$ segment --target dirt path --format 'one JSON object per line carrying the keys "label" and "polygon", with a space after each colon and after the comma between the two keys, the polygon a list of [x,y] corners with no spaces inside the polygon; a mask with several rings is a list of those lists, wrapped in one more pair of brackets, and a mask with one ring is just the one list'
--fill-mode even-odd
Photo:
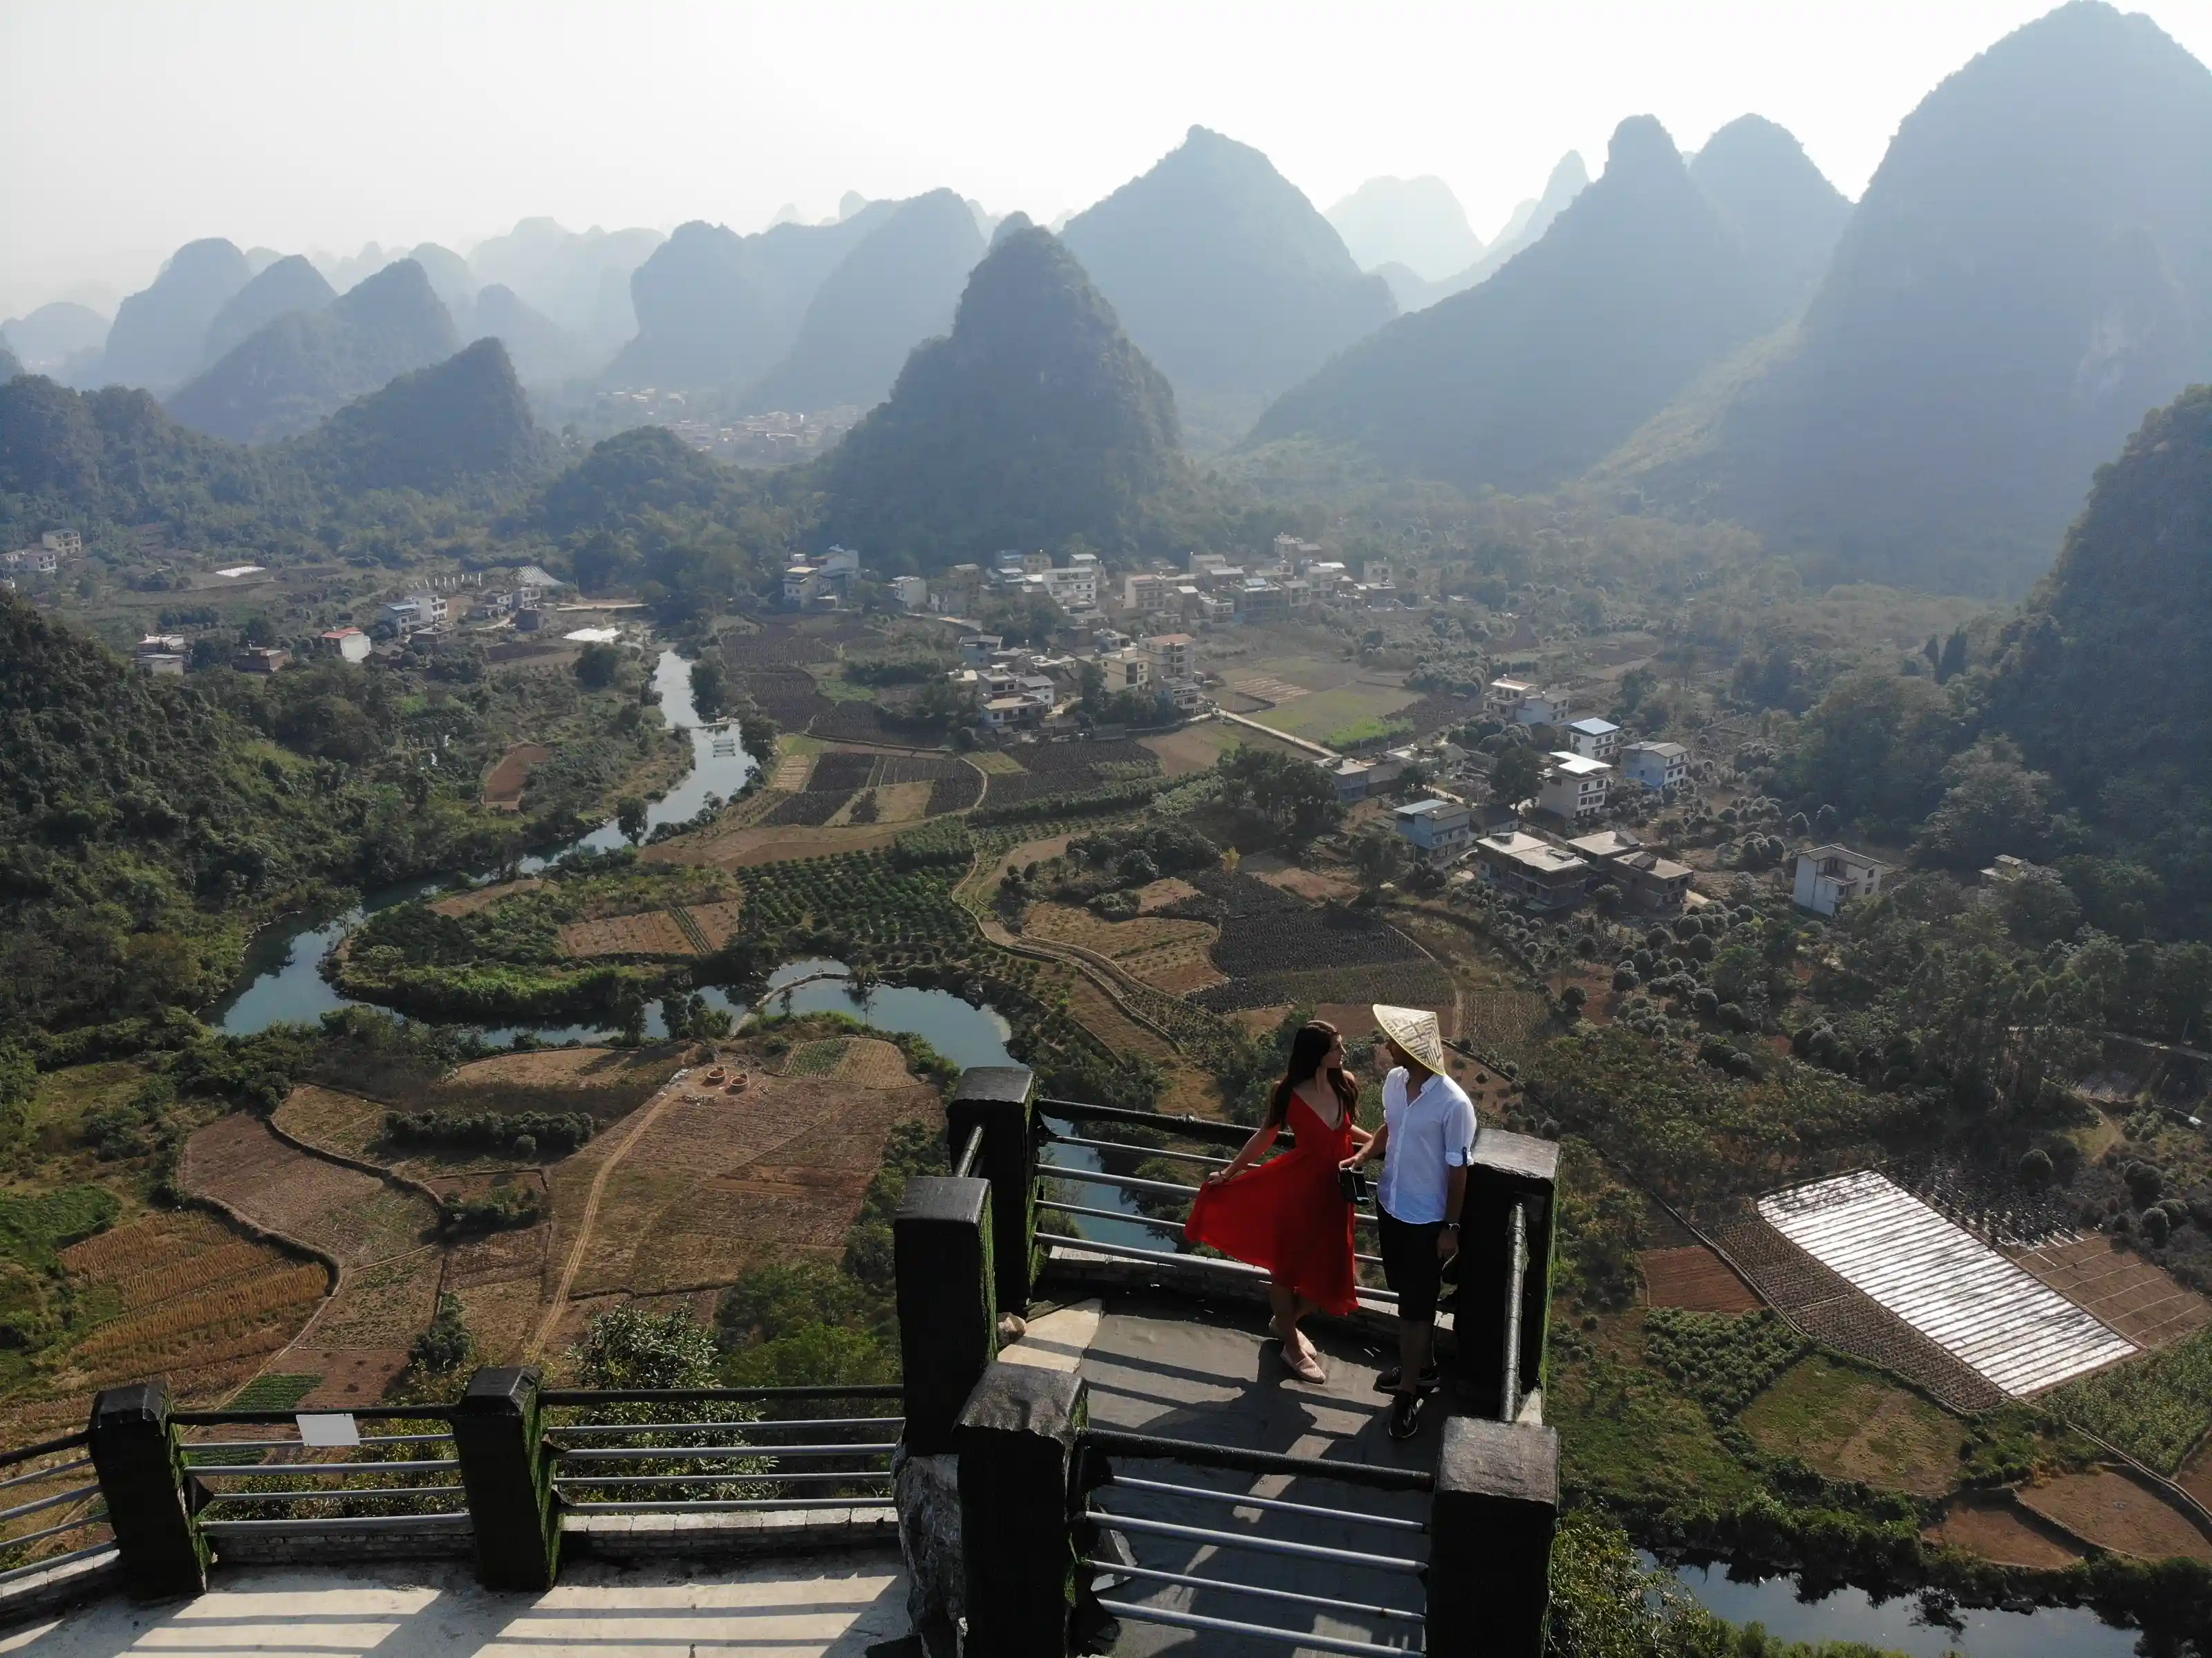
{"label": "dirt path", "polygon": [[682,1095],[679,1086],[685,1073],[680,1070],[650,1105],[635,1114],[618,1145],[604,1159],[593,1178],[575,1235],[550,1303],[526,1351],[526,1360],[535,1361],[552,1336],[564,1312],[572,1289],[584,1260],[590,1235],[609,1178],[644,1133]]}

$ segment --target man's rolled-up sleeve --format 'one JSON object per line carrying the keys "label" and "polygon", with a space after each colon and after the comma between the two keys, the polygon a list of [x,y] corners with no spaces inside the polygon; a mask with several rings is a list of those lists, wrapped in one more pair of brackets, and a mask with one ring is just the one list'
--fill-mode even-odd
{"label": "man's rolled-up sleeve", "polygon": [[1462,1093],[1454,1100],[1444,1119],[1444,1160],[1448,1167],[1467,1167],[1471,1161],[1472,1148],[1477,1136],[1478,1125],[1471,1101]]}

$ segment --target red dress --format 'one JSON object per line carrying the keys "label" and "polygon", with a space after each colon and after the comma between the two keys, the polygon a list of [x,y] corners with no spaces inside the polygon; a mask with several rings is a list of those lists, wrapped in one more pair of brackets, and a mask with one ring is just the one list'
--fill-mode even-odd
{"label": "red dress", "polygon": [[1274,1279],[1331,1314],[1348,1313],[1356,1304],[1353,1250],[1353,1209],[1342,1197],[1338,1167],[1355,1149],[1347,1112],[1331,1128],[1295,1093],[1285,1117],[1297,1141],[1294,1149],[1225,1181],[1200,1189],[1186,1226],[1185,1238],[1267,1271]]}

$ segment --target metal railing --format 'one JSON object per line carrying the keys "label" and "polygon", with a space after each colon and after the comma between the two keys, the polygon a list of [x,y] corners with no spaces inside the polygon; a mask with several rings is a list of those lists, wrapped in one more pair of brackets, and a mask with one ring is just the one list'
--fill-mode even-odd
{"label": "metal railing", "polygon": [[112,1533],[88,1450],[88,1436],[81,1430],[0,1455],[0,1587],[113,1551]]}
{"label": "metal railing", "polygon": [[[345,1411],[179,1411],[169,1418],[180,1430],[187,1503],[206,1536],[325,1536],[400,1531],[465,1531],[471,1525],[448,1407],[437,1405],[360,1406]],[[280,1428],[292,1432],[257,1436],[221,1430]],[[310,1439],[307,1426],[320,1418],[331,1431]],[[361,1432],[362,1423],[388,1424],[395,1432]]]}
{"label": "metal railing", "polygon": [[746,1513],[886,1506],[891,1502],[890,1465],[905,1422],[898,1413],[850,1413],[854,1402],[900,1399],[897,1384],[823,1385],[777,1388],[670,1390],[544,1390],[546,1448],[555,1460],[552,1484],[562,1511],[578,1515]]}
{"label": "metal railing", "polygon": [[[1157,1177],[1094,1169],[1040,1156],[1036,1166],[1040,1191],[1034,1205],[1040,1212],[1146,1228],[1179,1241],[1200,1186]],[[1139,1166],[1158,1160],[1217,1168],[1227,1167],[1231,1159],[1168,1146],[1064,1131],[1053,1122],[1115,1124],[1207,1144],[1242,1146],[1253,1131],[1236,1125],[1048,1098],[1036,1102],[1032,1118],[1040,1149],[1060,1147],[1091,1154],[1101,1162],[1110,1156]],[[1265,1279],[1265,1271],[1243,1263],[1169,1248],[1152,1248],[1095,1239],[1079,1234],[1066,1240],[1082,1250],[1107,1257],[1230,1277]],[[1110,1210],[1051,1195],[1049,1183],[1054,1181],[1179,1201],[1173,1214],[1152,1214],[1140,1210]],[[1389,1289],[1361,1283],[1357,1290],[1361,1301],[1395,1307],[1398,1297]],[[1371,1203],[1354,1207],[1354,1227],[1372,1228],[1379,1224]],[[1381,1255],[1354,1248],[1355,1266],[1381,1268]],[[1295,1135],[1285,1130],[1274,1143],[1285,1151],[1295,1148]]]}
{"label": "metal railing", "polygon": [[[1435,1484],[1426,1471],[1282,1454],[1097,1429],[1080,1438],[1085,1454],[1077,1538],[1086,1594],[1100,1612],[1116,1618],[1369,1658],[1418,1654],[1420,1647],[1310,1626],[1324,1617],[1377,1637],[1401,1628],[1410,1638],[1425,1625],[1425,1607],[1389,1596],[1387,1584],[1426,1582],[1426,1552],[1408,1552],[1431,1529],[1425,1514],[1387,1513],[1262,1495],[1255,1490],[1130,1475],[1116,1462],[1165,1462],[1179,1469],[1214,1469],[1248,1477],[1320,1480],[1425,1498]],[[1303,1588],[1237,1576],[1236,1563],[1249,1557],[1273,1562]],[[1328,1595],[1312,1591],[1310,1578],[1317,1571],[1374,1582],[1375,1588]],[[1251,1618],[1197,1611],[1190,1602],[1201,1594],[1255,1604]],[[1372,1547],[1346,1546],[1336,1533],[1380,1533]],[[1223,1509],[1255,1517],[1244,1529],[1230,1529],[1216,1517]],[[1258,1620],[1267,1611],[1285,1616],[1308,1613],[1308,1627]],[[1140,1540],[1152,1554],[1172,1550],[1175,1558],[1141,1560],[1133,1545]],[[1152,1598],[1126,1598],[1118,1593],[1127,1586]]]}

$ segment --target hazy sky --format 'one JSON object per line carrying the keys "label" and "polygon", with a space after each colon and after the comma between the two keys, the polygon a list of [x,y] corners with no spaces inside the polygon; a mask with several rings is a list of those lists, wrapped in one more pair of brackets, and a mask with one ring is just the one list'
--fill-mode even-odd
{"label": "hazy sky", "polygon": [[[1087,204],[1145,168],[1198,122],[1260,147],[1322,207],[1375,174],[1442,174],[1486,238],[1570,147],[1599,170],[1610,130],[1626,114],[1656,113],[1686,149],[1747,110],[1785,124],[1846,194],[1859,194],[1899,121],[1937,81],[2001,35],[2050,8],[2034,0],[1463,0],[1455,4],[1033,0],[1033,3],[684,3],[679,0],[0,0],[0,316],[91,281],[132,290],[183,240],[213,235],[288,251],[437,241],[463,250],[526,215],[551,215],[572,228],[714,220],[752,231],[788,200],[818,217],[848,188],[882,197],[942,186],[1045,220]],[[2152,0],[2150,15],[2200,58],[2212,62],[2212,0]]]}

